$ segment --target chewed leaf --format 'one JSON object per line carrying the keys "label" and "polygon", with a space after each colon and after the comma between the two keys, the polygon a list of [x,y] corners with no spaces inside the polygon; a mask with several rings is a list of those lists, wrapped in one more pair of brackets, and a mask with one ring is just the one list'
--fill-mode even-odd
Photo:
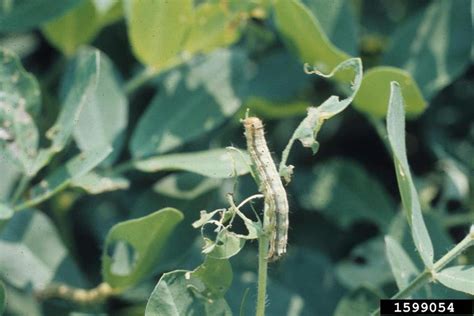
{"label": "chewed leaf", "polygon": [[103,176],[94,172],[90,172],[72,181],[71,184],[74,187],[78,187],[83,189],[90,194],[98,194],[111,191],[127,189],[129,186],[129,182],[126,178],[118,177],[111,177]]}
{"label": "chewed leaf", "polygon": [[183,214],[178,210],[171,208],[165,208],[144,217],[123,222],[116,225],[110,230],[105,243],[103,257],[102,273],[105,281],[114,287],[125,288],[135,285],[145,277],[152,271],[160,257],[166,242],[176,226],[183,218]]}
{"label": "chewed leaf", "polygon": [[282,158],[279,168],[280,176],[284,177],[287,182],[290,182],[292,173],[293,166],[286,164],[290,151],[295,141],[299,140],[304,147],[312,148],[313,154],[319,149],[319,144],[316,139],[319,131],[323,125],[324,121],[343,111],[352,101],[357,92],[360,87],[362,79],[362,63],[360,58],[351,58],[341,63],[328,74],[323,74],[316,69],[309,70],[307,65],[305,65],[305,71],[309,74],[316,74],[327,78],[331,77],[337,73],[348,69],[352,69],[354,73],[354,78],[351,84],[352,93],[347,98],[340,100],[338,96],[331,96],[322,104],[318,107],[310,107],[305,118],[296,129],[282,154]]}

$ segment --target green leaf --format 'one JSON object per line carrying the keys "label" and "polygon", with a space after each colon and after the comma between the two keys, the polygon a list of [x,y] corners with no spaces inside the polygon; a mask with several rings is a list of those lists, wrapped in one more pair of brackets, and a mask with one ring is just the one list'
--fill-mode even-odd
{"label": "green leaf", "polygon": [[28,201],[14,207],[17,210],[23,209],[38,204],[64,189],[74,181],[79,179],[90,171],[104,160],[110,153],[112,149],[109,147],[102,147],[90,150],[82,153],[71,159],[64,165],[58,168],[32,188]]}
{"label": "green leaf", "polygon": [[456,266],[447,268],[436,274],[435,278],[444,285],[455,290],[467,293],[474,296],[474,281],[473,277],[474,273],[474,265],[464,265],[462,266]]}
{"label": "green leaf", "polygon": [[0,181],[0,201],[6,201],[12,192],[17,181],[20,175],[20,171],[11,161],[4,158],[0,157],[0,173],[2,176],[2,181]]}
{"label": "green leaf", "polygon": [[357,36],[359,32],[357,19],[354,13],[353,5],[351,3],[344,0],[334,0],[330,1],[322,0],[303,0],[303,2],[317,19],[326,35],[335,46],[347,53],[351,55],[358,55],[358,40]]}
{"label": "green leaf", "polygon": [[8,160],[25,173],[29,173],[29,169],[33,163],[36,156],[39,142],[39,135],[33,117],[39,113],[41,104],[41,96],[39,86],[35,78],[22,67],[20,60],[16,55],[4,49],[0,49],[0,91],[3,91],[0,95],[0,149]]}
{"label": "green leaf", "polygon": [[109,283],[113,288],[126,288],[135,285],[148,275],[154,268],[160,258],[162,250],[175,227],[183,218],[182,212],[172,208],[165,208],[147,216],[119,223],[112,228],[109,232],[106,239],[102,260],[102,274],[105,282]]}
{"label": "green leaf", "polygon": [[65,14],[49,22],[42,27],[42,31],[47,40],[64,54],[68,56],[72,56],[80,46],[91,42],[105,25],[113,22],[121,16],[121,3],[116,1],[88,0],[84,0],[80,5],[69,11]]}
{"label": "green leaf", "polygon": [[0,280],[0,315],[3,315],[4,309],[5,311],[6,301],[6,293],[5,288],[2,282]]}
{"label": "green leaf", "polygon": [[340,50],[330,43],[319,22],[303,4],[298,0],[277,0],[274,5],[276,25],[288,45],[295,51],[302,61],[314,65],[323,72],[329,72],[340,63],[350,57],[350,56]]}
{"label": "green leaf", "polygon": [[336,267],[336,271],[339,282],[350,289],[354,289],[364,285],[378,288],[393,280],[389,265],[385,257],[385,249],[383,241],[379,236],[359,244],[351,250],[349,257],[338,263]]}
{"label": "green leaf", "polygon": [[93,39],[100,29],[100,18],[92,0],[86,0],[72,10],[68,11],[65,15],[59,17],[45,24],[42,29],[43,33],[48,41],[66,55],[70,56],[75,53],[79,46],[89,43]]}
{"label": "green leaf", "polygon": [[319,147],[317,140],[317,136],[324,122],[346,109],[352,101],[360,86],[362,79],[362,61],[358,58],[351,58],[340,63],[328,74],[324,74],[315,69],[311,70],[305,69],[308,74],[316,74],[324,77],[329,78],[340,72],[351,71],[354,78],[350,86],[351,93],[347,98],[340,100],[338,96],[331,96],[318,107],[310,107],[306,116],[295,130],[283,152],[281,161],[279,167],[280,176],[284,177],[288,184],[291,180],[293,165],[286,165],[289,154],[293,145],[296,140],[300,140],[303,146],[311,148],[314,154],[318,151]]}
{"label": "green leaf", "polygon": [[209,52],[219,47],[223,47],[228,46],[237,40],[239,35],[238,28],[238,23],[239,15],[229,11],[222,4],[218,3],[204,2],[199,5],[194,9],[193,20],[189,27],[185,42],[182,49],[185,53],[194,54],[198,52]]}
{"label": "green leaf", "polygon": [[[72,62],[64,78],[62,90],[65,91],[65,95],[62,108],[53,126],[47,131],[46,136],[51,142],[51,146],[46,149],[42,149],[39,153],[35,163],[31,168],[30,173],[33,175],[49,162],[54,155],[62,150],[67,144],[70,139],[83,108],[90,100],[96,91],[97,87],[97,82],[100,70],[101,58],[101,53],[97,50],[86,49],[79,52],[77,56]],[[109,147],[103,146],[104,150]]]}
{"label": "green leaf", "polygon": [[406,288],[411,281],[420,273],[408,255],[402,247],[396,240],[389,236],[385,236],[385,241],[386,253],[391,269],[396,281],[399,290]]}
{"label": "green leaf", "polygon": [[86,191],[90,194],[98,194],[111,191],[119,190],[123,190],[129,188],[130,183],[126,178],[118,177],[109,177],[101,175],[95,172],[90,172],[86,174],[71,181],[71,186],[81,188]]}
{"label": "green leaf", "polygon": [[210,150],[197,152],[173,154],[159,156],[135,162],[134,165],[137,169],[146,172],[154,172],[170,170],[182,170],[195,173],[212,178],[228,178],[248,173],[250,170],[250,159],[246,152],[238,152],[228,149],[212,149]]}
{"label": "green leaf", "polygon": [[439,91],[461,75],[470,64],[471,45],[474,34],[471,17],[471,1],[467,0],[452,1],[448,0],[433,1],[423,10],[400,25],[393,36],[390,48],[386,53],[383,60],[387,64],[403,68],[409,72],[420,86],[424,96],[430,101]]}
{"label": "green leaf", "polygon": [[80,3],[80,0],[65,0],[61,1],[51,0],[37,0],[33,1],[27,0],[17,0],[13,1],[3,1],[0,6],[0,32],[13,32],[26,31],[36,27],[45,22],[55,17],[59,16]]}
{"label": "green leaf", "polygon": [[405,118],[403,100],[399,85],[393,81],[391,84],[391,92],[387,117],[387,129],[389,142],[392,150],[398,184],[403,206],[409,222],[413,239],[416,247],[426,267],[431,268],[433,264],[433,246],[422,216],[420,204],[417,192],[414,184],[412,178],[408,163],[405,142]]}
{"label": "green leaf", "polygon": [[378,181],[370,174],[366,172],[362,166],[350,160],[336,159],[324,164],[318,165],[310,171],[303,171],[295,177],[296,198],[305,209],[318,210],[331,219],[338,225],[346,229],[361,220],[368,220],[375,223],[381,231],[387,231],[390,221],[394,214],[394,207],[392,199]]}
{"label": "green leaf", "polygon": [[427,104],[420,91],[417,84],[409,73],[403,70],[392,67],[379,66],[371,69],[364,75],[361,86],[354,100],[354,105],[358,110],[380,118],[385,117],[387,113],[387,107],[390,95],[390,82],[397,81],[400,85],[405,103],[405,110],[408,117],[415,117],[423,113],[427,106]]}
{"label": "green leaf", "polygon": [[350,292],[350,293],[340,300],[336,309],[334,316],[344,316],[348,315],[355,316],[365,316],[370,315],[371,312],[378,308],[380,300],[383,296],[376,291],[370,288],[366,287],[360,287]]}
{"label": "green leaf", "polygon": [[130,147],[133,156],[137,158],[170,151],[213,130],[236,112],[241,106],[241,97],[246,86],[247,62],[246,57],[238,51],[220,50],[201,58],[195,59],[178,70],[171,71],[162,81],[160,85],[160,90],[151,102],[146,111],[140,119],[132,137]]}
{"label": "green leaf", "polygon": [[232,312],[223,297],[232,282],[232,270],[230,264],[227,260],[221,260],[206,258],[205,262],[194,271],[174,271],[163,275],[151,295],[147,304],[145,316],[177,316],[187,314],[191,312],[197,315],[209,316],[218,315],[231,316]]}
{"label": "green leaf", "polygon": [[[83,152],[101,146],[109,145],[113,147],[113,154],[103,163],[108,166],[119,156],[123,141],[123,134],[128,122],[128,102],[123,90],[115,76],[114,66],[108,57],[99,51],[99,62],[97,70],[96,86],[94,90],[90,92],[89,96],[80,113],[76,124],[74,128],[74,138],[78,146]],[[81,50],[80,54],[84,54],[92,57],[98,50],[89,48]]]}
{"label": "green leaf", "polygon": [[53,282],[62,282],[72,286],[83,286],[81,276],[77,268],[68,255],[67,249],[63,244],[53,224],[47,217],[37,210],[28,210],[15,213],[14,217],[10,220],[0,235],[0,276],[9,283],[17,288],[38,290],[43,289]]}
{"label": "green leaf", "polygon": [[164,177],[153,185],[153,191],[160,194],[173,198],[188,200],[193,200],[199,196],[219,187],[223,182],[217,179],[205,177],[194,173],[177,173]]}
{"label": "green leaf", "polygon": [[193,0],[169,1],[141,0],[132,0],[127,3],[126,12],[129,39],[135,56],[144,64],[159,70],[166,68],[179,63],[182,44],[188,31],[192,19],[193,9]]}

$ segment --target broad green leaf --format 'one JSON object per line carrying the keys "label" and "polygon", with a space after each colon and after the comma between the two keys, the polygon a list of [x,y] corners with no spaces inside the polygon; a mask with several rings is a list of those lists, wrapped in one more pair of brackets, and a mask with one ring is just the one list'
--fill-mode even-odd
{"label": "broad green leaf", "polygon": [[180,52],[191,22],[193,18],[193,0],[166,1],[144,0],[130,0],[126,5],[126,13],[129,39],[135,56],[144,64],[159,70],[172,66],[180,62]]}
{"label": "broad green leaf", "polygon": [[339,64],[328,74],[324,74],[315,69],[310,71],[306,70],[308,74],[316,74],[328,78],[333,76],[340,72],[350,70],[354,78],[350,86],[351,94],[344,99],[340,100],[338,96],[331,96],[318,107],[312,107],[308,108],[308,112],[306,117],[301,122],[295,130],[283,152],[281,161],[279,167],[280,176],[284,177],[287,183],[291,181],[291,177],[293,170],[293,165],[286,165],[290,151],[296,140],[300,141],[304,147],[311,148],[314,154],[318,151],[319,145],[317,141],[317,136],[324,122],[346,109],[352,101],[360,86],[362,79],[362,61],[358,58],[352,58],[344,61]]}
{"label": "broad green leaf", "polygon": [[75,53],[79,46],[89,43],[93,39],[100,29],[100,19],[92,0],[85,0],[80,5],[69,11],[64,15],[57,18],[45,24],[42,30],[48,41],[66,55],[70,56]]}
{"label": "broad green leaf", "polygon": [[38,290],[44,288],[53,282],[63,282],[71,286],[83,286],[80,274],[77,268],[68,255],[67,249],[63,244],[53,224],[47,217],[37,210],[27,210],[15,213],[14,217],[10,220],[0,235],[0,277],[17,288]]}
{"label": "broad green leaf", "polygon": [[303,2],[317,19],[324,32],[334,45],[345,52],[351,55],[358,55],[358,22],[353,9],[353,4],[344,0],[334,0],[330,1],[322,0],[303,0]]}
{"label": "broad green leaf", "polygon": [[315,66],[322,72],[329,72],[339,64],[350,57],[350,56],[340,50],[330,43],[319,22],[309,10],[298,0],[277,0],[274,5],[276,24],[278,29],[290,47],[295,51],[302,61]]}
{"label": "broad green leaf", "polygon": [[224,295],[231,284],[233,276],[230,264],[227,260],[221,260],[206,258],[203,264],[193,271],[183,271],[177,270],[163,275],[149,298],[146,309],[145,316],[177,316],[192,313],[197,315],[208,316],[218,315],[229,316],[233,314],[224,299]]}
{"label": "broad green leaf", "polygon": [[37,153],[39,141],[39,135],[33,117],[38,114],[40,110],[41,100],[40,90],[36,79],[22,67],[20,60],[17,56],[10,52],[0,48],[0,91],[3,91],[0,95],[0,151],[4,152],[4,157],[25,173],[28,173],[29,169],[33,163]]}
{"label": "broad green leaf", "polygon": [[178,70],[171,71],[162,81],[159,90],[140,119],[137,126],[132,135],[130,147],[133,156],[138,158],[166,152],[174,149],[211,131],[221,124],[238,110],[242,103],[241,98],[245,88],[248,63],[246,57],[239,51],[219,50],[206,56],[192,61]]}
{"label": "broad green leaf", "polygon": [[2,282],[0,280],[0,315],[4,315],[3,314],[6,304],[6,295],[5,288]]}
{"label": "broad green leaf", "polygon": [[474,265],[465,265],[463,266],[456,266],[447,268],[436,274],[435,278],[444,285],[455,290],[467,293],[474,296],[474,277],[473,279],[474,271]]}
{"label": "broad green leaf", "polygon": [[269,274],[272,280],[282,285],[300,297],[299,299],[295,298],[288,308],[291,311],[292,307],[296,309],[296,306],[305,307],[304,310],[313,311],[305,315],[331,315],[335,308],[344,291],[337,279],[335,273],[334,265],[326,255],[320,252],[307,248],[294,245],[289,248],[288,256],[278,265],[270,268]]}
{"label": "broad green leaf", "polygon": [[368,220],[375,223],[381,231],[387,231],[391,219],[394,215],[394,205],[392,199],[378,181],[370,174],[365,171],[362,166],[350,160],[341,159],[318,165],[310,171],[303,171],[295,177],[296,192],[295,197],[304,208],[311,210],[318,210],[331,219],[338,225],[346,229],[361,220]]}
{"label": "broad green leaf", "polygon": [[64,0],[60,1],[52,0],[37,0],[33,1],[29,0],[19,0],[11,1],[7,0],[1,2],[0,9],[0,32],[13,32],[26,31],[36,27],[45,22],[64,13],[80,3],[80,0]]}
{"label": "broad green leaf", "polygon": [[[204,237],[205,244],[202,252],[211,258],[218,259],[228,259],[234,256],[240,252],[245,245],[246,239],[241,237],[235,233],[228,230],[223,230],[217,234],[216,240],[207,239],[209,238]],[[256,233],[252,237],[256,238]]]}
{"label": "broad green leaf", "polygon": [[400,87],[396,82],[391,82],[391,92],[387,117],[387,129],[389,142],[392,150],[396,173],[398,184],[403,206],[409,223],[411,227],[411,233],[416,247],[426,267],[430,268],[433,264],[433,246],[422,215],[418,194],[414,185],[408,163],[405,142],[405,116],[403,99]]}
{"label": "broad green leaf", "polygon": [[85,0],[80,5],[69,11],[65,14],[49,22],[42,27],[42,31],[48,41],[63,53],[68,56],[72,56],[81,45],[90,43],[101,29],[107,24],[115,21],[121,14],[121,3],[117,1]]}
{"label": "broad green leaf", "polygon": [[6,308],[11,315],[18,315],[39,316],[43,316],[43,313],[41,309],[41,305],[37,298],[32,295],[31,296],[31,292],[20,290],[6,283],[5,288],[7,295],[7,304]]}
{"label": "broad green leaf", "polygon": [[408,255],[402,247],[396,240],[389,236],[385,236],[386,255],[390,264],[391,269],[396,281],[399,290],[401,290],[408,286],[409,283],[420,273]]}
{"label": "broad green leaf", "polygon": [[360,287],[351,292],[343,298],[340,301],[333,316],[345,316],[349,315],[354,316],[365,316],[370,315],[370,313],[378,308],[380,299],[384,296],[372,289],[367,287]]}
{"label": "broad green leaf", "polygon": [[400,85],[405,103],[405,110],[408,117],[415,117],[423,113],[427,106],[427,104],[420,91],[417,84],[409,73],[403,70],[392,67],[379,66],[371,69],[364,75],[360,89],[354,99],[354,107],[361,111],[380,118],[385,117],[387,113],[389,97],[390,97],[390,82],[397,81]]}
{"label": "broad green leaf", "polygon": [[336,267],[336,272],[339,282],[350,289],[354,289],[364,285],[379,288],[388,283],[393,281],[393,277],[391,273],[389,264],[386,259],[385,254],[385,249],[383,240],[379,237],[374,238],[359,244],[351,250],[349,257],[338,263]]}
{"label": "broad green leaf", "polygon": [[102,261],[102,274],[105,282],[116,288],[126,288],[135,285],[148,275],[154,268],[160,258],[162,250],[175,227],[183,218],[182,212],[172,208],[165,208],[147,216],[122,222],[116,225],[110,230],[105,243]]}
{"label": "broad green leaf", "polygon": [[[86,49],[78,53],[77,58],[74,59],[65,75],[63,82],[64,99],[62,108],[53,126],[47,131],[46,136],[51,142],[51,146],[40,151],[34,165],[31,167],[30,174],[34,175],[51,160],[54,155],[62,150],[67,144],[73,132],[83,107],[89,102],[92,95],[96,92],[98,76],[100,71],[101,55],[99,51]],[[105,150],[108,147],[102,146]]]}
{"label": "broad green leaf", "polygon": [[110,153],[112,149],[110,147],[100,148],[90,150],[82,153],[71,159],[64,165],[58,168],[32,188],[29,197],[27,201],[15,207],[15,209],[23,209],[31,205],[35,205],[43,201],[48,199],[68,186],[71,182],[79,179],[90,171],[103,161]]}
{"label": "broad green leaf", "polygon": [[157,193],[165,195],[169,197],[187,200],[192,200],[203,194],[219,187],[222,183],[222,181],[218,179],[205,177],[194,173],[178,173],[176,174],[172,174],[161,179],[153,185],[153,191]]}
{"label": "broad green leaf", "polygon": [[0,173],[2,176],[2,181],[0,181],[0,201],[6,201],[13,192],[14,186],[20,175],[20,170],[9,160],[0,156]]}
{"label": "broad green leaf", "polygon": [[71,186],[76,187],[82,188],[90,194],[98,194],[111,191],[127,189],[130,183],[126,178],[118,177],[110,177],[101,175],[95,172],[90,172],[86,174],[71,181]]}
{"label": "broad green leaf", "polygon": [[197,152],[172,154],[159,156],[135,162],[134,165],[137,169],[146,172],[155,172],[169,170],[182,170],[191,172],[213,178],[228,178],[249,173],[250,159],[246,152],[238,152],[228,149],[212,149],[210,150]]}
{"label": "broad green leaf", "polygon": [[430,100],[442,89],[463,73],[470,64],[471,45],[474,34],[471,17],[471,1],[467,0],[452,1],[448,0],[433,1],[423,10],[400,25],[393,36],[391,43],[391,47],[384,56],[384,63],[403,68],[409,72],[420,86],[424,96]]}
{"label": "broad green leaf", "polygon": [[209,52],[218,47],[224,47],[229,45],[236,41],[239,34],[238,29],[239,15],[229,11],[220,3],[203,2],[194,9],[193,20],[189,28],[183,48],[182,48],[185,53],[194,54],[198,52]]}
{"label": "broad green leaf", "polygon": [[[123,133],[127,125],[128,119],[128,101],[115,75],[114,66],[108,57],[99,51],[99,62],[97,70],[98,71],[95,90],[90,92],[89,96],[80,113],[76,124],[74,128],[74,138],[78,146],[83,152],[101,146],[108,145],[112,146],[114,150],[112,154],[103,164],[110,165],[118,156],[123,143]],[[92,57],[98,50],[88,48],[81,50],[80,54],[86,54]]]}

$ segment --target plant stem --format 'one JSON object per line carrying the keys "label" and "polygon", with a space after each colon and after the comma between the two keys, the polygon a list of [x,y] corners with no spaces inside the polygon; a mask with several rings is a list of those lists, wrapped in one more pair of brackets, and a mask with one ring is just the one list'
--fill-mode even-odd
{"label": "plant stem", "polygon": [[121,293],[121,290],[112,288],[108,283],[100,283],[97,287],[88,290],[84,289],[70,287],[64,284],[58,285],[52,285],[40,291],[36,292],[36,297],[42,300],[57,298],[83,305],[86,304],[88,305],[95,304],[102,302],[110,297]]}
{"label": "plant stem", "polygon": [[124,87],[125,93],[129,96],[133,94],[136,90],[142,86],[151,79],[158,74],[158,72],[152,68],[145,68],[134,76],[128,81],[125,83]]}
{"label": "plant stem", "polygon": [[257,301],[256,316],[265,316],[266,298],[266,286],[267,280],[268,256],[269,238],[265,227],[259,238],[259,245],[258,268],[258,288]]}
{"label": "plant stem", "polygon": [[[462,252],[472,245],[474,244],[474,229],[471,228],[471,232],[460,242],[452,249],[441,258],[435,263],[432,270],[425,270],[420,274],[405,288],[396,293],[391,299],[401,299],[405,298],[409,296],[417,290],[422,287],[431,282],[436,280],[436,273],[438,272],[454,259],[459,256]],[[378,309],[371,314],[373,316],[379,315],[381,309]]]}
{"label": "plant stem", "polygon": [[11,199],[11,204],[12,204],[16,203],[23,193],[28,185],[30,180],[30,177],[26,175],[22,175],[22,176],[17,186],[16,187]]}

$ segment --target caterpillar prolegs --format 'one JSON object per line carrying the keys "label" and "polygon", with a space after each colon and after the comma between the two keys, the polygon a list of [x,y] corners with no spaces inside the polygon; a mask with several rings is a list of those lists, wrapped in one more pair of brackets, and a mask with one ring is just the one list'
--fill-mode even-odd
{"label": "caterpillar prolegs", "polygon": [[248,151],[255,169],[255,172],[259,182],[259,190],[264,196],[266,210],[270,223],[270,243],[268,259],[272,261],[279,259],[286,251],[289,222],[288,216],[289,210],[288,202],[286,192],[275,164],[272,158],[266,143],[262,121],[256,117],[248,117],[243,120]]}

